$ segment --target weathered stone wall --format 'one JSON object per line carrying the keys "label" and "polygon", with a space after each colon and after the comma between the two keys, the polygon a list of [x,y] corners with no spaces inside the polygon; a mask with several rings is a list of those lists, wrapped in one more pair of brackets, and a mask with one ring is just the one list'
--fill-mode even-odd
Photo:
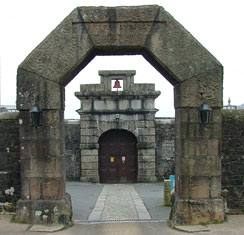
{"label": "weathered stone wall", "polygon": [[[160,181],[164,179],[168,179],[170,174],[174,174],[175,160],[174,152],[175,150],[175,123],[174,119],[155,119],[156,143],[156,151],[155,162],[156,168],[155,170],[157,179]],[[80,128],[79,130],[80,125],[79,120],[71,121],[66,121],[65,129],[66,131],[65,141],[66,155],[66,176],[67,180],[80,180],[81,172],[81,164],[80,146],[78,141],[80,141]],[[84,126],[85,129],[89,126]]]}
{"label": "weathered stone wall", "polygon": [[222,119],[223,123],[222,130],[222,138],[223,136],[222,145],[222,190],[227,189],[227,205],[229,209],[235,210],[239,210],[244,208],[244,110],[223,110],[223,114]]}
{"label": "weathered stone wall", "polygon": [[[244,200],[243,196],[244,192],[244,110],[223,110],[222,123],[222,189],[228,189],[227,199],[228,209],[239,209],[244,208]],[[19,155],[19,129],[18,113],[0,113],[0,186],[0,202],[13,201],[20,197],[20,178]],[[174,127],[175,125],[173,120],[169,121],[156,120],[156,176],[160,180],[167,178],[169,174],[173,173],[174,167],[174,140],[175,136]],[[67,180],[79,180],[81,175],[80,168],[80,123],[78,119],[77,121],[67,121],[65,127],[66,132],[65,143],[65,147],[68,152],[67,156],[66,165]],[[12,186],[15,189],[11,197],[11,189]],[[5,190],[10,193],[6,195]]]}
{"label": "weathered stone wall", "polygon": [[78,120],[66,120],[65,123],[65,145],[66,165],[66,180],[72,181],[73,180],[80,180],[81,172],[81,166],[80,145],[80,121]]}
{"label": "weathered stone wall", "polygon": [[20,184],[20,167],[19,160],[20,162],[19,141],[19,124],[18,113],[10,113],[6,112],[4,113],[0,113],[0,203],[7,202],[16,202],[16,200],[20,198],[21,191]]}
{"label": "weathered stone wall", "polygon": [[175,121],[172,117],[172,119],[167,119],[157,118],[155,119],[156,135],[156,154],[155,158],[156,170],[155,169],[157,179],[160,181],[161,180],[168,179],[170,174],[174,174],[175,162]]}

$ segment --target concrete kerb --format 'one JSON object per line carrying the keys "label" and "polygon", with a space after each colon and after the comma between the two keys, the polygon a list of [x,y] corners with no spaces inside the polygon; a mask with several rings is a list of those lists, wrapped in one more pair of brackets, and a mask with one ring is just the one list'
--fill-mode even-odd
{"label": "concrete kerb", "polygon": [[181,232],[191,233],[206,232],[210,232],[210,229],[200,225],[191,225],[187,226],[176,226],[172,228],[174,229]]}
{"label": "concrete kerb", "polygon": [[68,228],[61,224],[51,225],[36,225],[17,223],[14,222],[14,216],[16,215],[10,214],[3,214],[1,215],[0,216],[0,234],[22,234],[26,232],[44,232],[51,233],[55,232],[60,231],[66,228]]}
{"label": "concrete kerb", "polygon": [[[225,234],[244,234],[244,215],[232,215],[228,216],[228,221],[220,224],[210,224],[205,226],[201,225],[183,226],[177,226],[171,229],[166,220],[142,220],[138,221],[134,220],[128,221],[115,221],[117,220],[105,221],[81,222],[75,223],[73,227],[67,230],[63,228],[59,227],[51,226],[40,226],[25,224],[21,224],[11,223],[11,219],[12,215],[0,215],[0,234],[27,234],[30,232],[38,232],[38,234],[45,234],[48,232],[54,232],[58,231],[62,234],[66,234],[66,230],[70,234],[77,234],[77,231],[75,232],[78,228],[83,229],[79,226],[85,225],[92,226],[97,224],[97,226],[105,226],[105,224],[109,224],[111,232],[110,234],[113,234],[113,228],[117,227],[117,223],[122,223],[137,224],[140,228],[140,226],[144,227],[146,223],[147,224],[156,229],[159,223],[165,225],[165,231],[169,231],[168,235],[169,234],[195,233],[200,234],[208,234],[212,235]],[[156,234],[160,234],[158,230]],[[94,227],[89,227],[92,229]]]}
{"label": "concrete kerb", "polygon": [[[140,210],[140,206],[145,205],[150,206],[146,209],[150,212],[150,208],[151,206],[146,200],[145,194],[150,192],[152,193],[156,193],[156,190],[159,189],[160,184],[156,183],[157,184],[137,184],[132,184],[137,190],[137,195],[133,189],[131,194],[135,202],[134,204],[140,212],[138,219],[115,219],[101,220],[100,215],[96,217],[100,219],[93,218],[92,220],[86,220],[74,221],[75,228],[82,224],[86,224],[90,225],[95,224],[103,224],[130,223],[137,223],[141,224],[146,223],[151,224],[152,227],[154,223],[157,228],[157,222],[162,223],[166,226],[167,219],[155,219],[155,216],[150,219],[145,218],[144,210]],[[218,224],[196,225],[176,226],[171,229],[173,229],[170,234],[174,232],[173,234],[178,234],[177,231],[181,232],[190,233],[194,233],[203,234],[209,232],[208,234],[224,234],[220,232],[228,232],[228,234],[244,234],[244,215],[229,215],[227,221],[223,223]],[[63,227],[44,226],[24,224],[18,224],[10,222],[12,215],[0,215],[0,234],[24,234],[31,230],[36,231],[43,232],[43,233],[48,231],[51,232],[58,231],[64,229]],[[97,213],[101,213],[103,207],[105,203],[106,195],[97,190],[97,194],[100,194],[102,200],[97,200],[94,202],[94,206],[97,202],[99,209]],[[80,183],[71,183],[78,187],[80,187],[82,192],[82,187],[78,186],[79,184],[84,186],[83,189],[87,190],[87,187],[91,187],[90,184]],[[138,196],[142,198],[141,202],[137,201]],[[102,185],[94,185],[99,188]],[[144,196],[142,191],[142,187],[144,191]],[[93,189],[90,193],[94,193]],[[76,193],[80,194],[77,190]],[[140,226],[145,226],[143,225],[137,225]],[[163,203],[163,197],[162,200]]]}
{"label": "concrete kerb", "polygon": [[32,225],[29,230],[31,232],[44,232],[51,233],[63,230],[66,227],[63,225],[59,224],[57,225]]}
{"label": "concrete kerb", "polygon": [[[168,235],[169,234],[195,233],[200,234],[208,234],[212,235],[225,234],[244,234],[244,215],[229,215],[227,221],[223,223],[217,224],[209,224],[205,226],[201,225],[183,226],[178,226],[174,228],[170,228],[167,224],[168,224],[166,220],[142,220],[138,221],[134,220],[128,221],[118,221],[114,220],[108,221],[98,221],[88,222],[90,221],[83,222],[79,222],[75,223],[72,229],[64,230],[59,230],[60,234],[66,234],[66,230],[70,234],[77,234],[77,229],[83,229],[79,226],[85,225],[92,226],[97,224],[97,226],[105,226],[105,224],[110,224],[109,227],[112,233],[113,232],[113,228],[117,227],[117,223],[127,223],[132,224],[143,227],[147,224],[156,229],[155,232],[156,232],[159,223],[165,225],[165,231],[169,231]],[[11,223],[12,215],[0,215],[0,234],[28,234],[33,226],[28,224],[21,224]],[[40,226],[38,234],[45,234],[49,231],[50,232],[54,232],[55,227],[51,226],[53,227],[46,228]],[[38,225],[33,228],[37,231]],[[93,229],[93,227],[89,227],[87,228]],[[158,230],[156,234],[160,234]],[[59,227],[55,229],[60,229]]]}

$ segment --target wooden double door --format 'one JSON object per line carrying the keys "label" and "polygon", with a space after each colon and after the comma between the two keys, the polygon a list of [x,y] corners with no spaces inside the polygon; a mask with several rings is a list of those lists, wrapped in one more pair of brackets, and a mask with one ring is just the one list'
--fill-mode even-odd
{"label": "wooden double door", "polygon": [[132,183],[137,181],[137,140],[135,136],[131,133],[127,131],[123,130],[111,130],[106,132],[100,137],[99,142],[99,167],[100,183]]}

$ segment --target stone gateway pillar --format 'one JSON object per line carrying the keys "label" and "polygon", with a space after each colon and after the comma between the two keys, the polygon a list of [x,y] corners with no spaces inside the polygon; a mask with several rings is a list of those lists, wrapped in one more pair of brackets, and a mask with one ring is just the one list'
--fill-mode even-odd
{"label": "stone gateway pillar", "polygon": [[[152,6],[110,7],[79,7],[73,10],[26,58],[18,68],[17,81],[17,106],[20,113],[20,135],[22,198],[17,205],[17,220],[21,222],[36,223],[68,223],[71,217],[71,205],[68,196],[65,192],[63,115],[64,105],[64,87],[97,55],[125,55],[140,54],[166,78],[175,87],[176,133],[176,192],[171,219],[174,224],[197,224],[203,222],[221,222],[224,217],[222,199],[220,195],[220,161],[219,150],[221,135],[221,116],[223,81],[223,67],[196,39],[167,12],[161,7],[154,5]],[[34,127],[30,125],[30,115],[29,110],[36,105],[42,112],[42,126]],[[208,104],[211,108],[211,121],[202,124],[199,117],[200,107],[204,104]]]}
{"label": "stone gateway pillar", "polygon": [[[208,223],[212,221],[217,221],[219,222],[223,220],[223,202],[221,196],[221,161],[220,152],[221,130],[221,122],[222,92],[221,79],[216,81],[215,78],[222,76],[222,69],[216,69],[205,75],[196,76],[196,81],[189,80],[175,86],[176,129],[176,145],[175,149],[176,159],[176,187],[175,202],[172,209],[171,219],[174,224],[191,224]],[[200,110],[200,105],[206,102],[207,99],[212,109],[209,123],[201,123]]]}
{"label": "stone gateway pillar", "polygon": [[[43,223],[55,223],[70,224],[72,215],[71,200],[69,194],[65,193],[65,171],[64,136],[63,99],[63,88],[57,84],[53,83],[19,68],[18,73],[18,77],[21,81],[21,86],[18,86],[19,101],[18,108],[20,112],[19,116],[20,132],[20,151],[21,183],[22,190],[21,199],[17,204],[16,222],[34,223],[36,224]],[[31,122],[31,117],[30,110],[35,104],[41,111],[41,121],[40,126],[33,126]],[[33,94],[29,93],[27,90],[33,92]],[[49,101],[44,101],[48,97]]]}

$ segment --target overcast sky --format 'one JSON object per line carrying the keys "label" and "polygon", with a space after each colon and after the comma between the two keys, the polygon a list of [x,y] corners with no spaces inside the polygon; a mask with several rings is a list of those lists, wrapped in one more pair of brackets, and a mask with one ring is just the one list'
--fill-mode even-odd
{"label": "overcast sky", "polygon": [[[15,104],[16,98],[16,75],[17,67],[36,46],[77,6],[94,6],[147,5],[156,4],[162,6],[178,21],[207,49],[224,65],[224,105],[230,96],[233,104],[239,105],[244,103],[243,89],[244,81],[243,57],[244,53],[244,0],[143,0],[50,0],[12,0],[8,1],[0,0],[0,26],[1,32],[0,36],[1,84],[1,104]],[[79,109],[79,100],[74,96],[74,92],[79,90],[79,84],[84,83],[99,83],[98,70],[123,69],[129,69],[136,70],[135,82],[152,82],[156,83],[156,89],[161,91],[161,95],[156,102],[156,107],[159,109],[158,116],[174,116],[173,97],[173,88],[142,56],[97,57],[86,67],[79,74],[66,88],[66,118],[78,118],[74,110]]]}

